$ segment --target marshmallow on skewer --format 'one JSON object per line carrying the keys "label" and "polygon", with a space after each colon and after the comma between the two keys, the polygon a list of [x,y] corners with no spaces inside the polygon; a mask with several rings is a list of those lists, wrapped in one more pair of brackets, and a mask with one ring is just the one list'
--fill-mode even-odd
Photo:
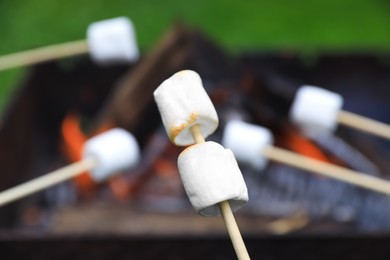
{"label": "marshmallow on skewer", "polygon": [[214,142],[209,142],[193,145],[184,150],[180,155],[178,159],[178,166],[181,178],[187,194],[192,205],[199,214],[205,216],[213,216],[220,215],[218,203],[228,200],[233,212],[240,208],[248,202],[248,192],[243,177],[232,152],[229,150]]}
{"label": "marshmallow on skewer", "polygon": [[213,142],[205,142],[204,138],[213,133],[218,126],[218,117],[214,107],[203,87],[199,75],[195,72],[186,70],[176,73],[170,78],[163,82],[154,92],[154,97],[161,115],[164,126],[169,137],[175,145],[187,145],[197,143],[181,153],[178,161],[179,171],[187,194],[193,206],[201,215],[210,216],[221,214],[224,220],[234,248],[239,259],[250,259],[233,214],[231,207],[236,210],[248,201],[247,189],[241,173],[238,167],[234,157],[230,151]]}
{"label": "marshmallow on skewer", "polygon": [[[224,146],[231,149],[239,161],[247,162],[254,166],[258,165],[265,168],[267,159],[276,161],[282,163],[307,171],[315,173],[354,185],[378,192],[385,194],[390,195],[390,182],[376,177],[325,162],[272,146],[272,137],[271,132],[264,128],[239,121],[231,121],[226,124],[223,140]],[[253,154],[244,152],[246,149],[256,154]],[[263,141],[257,143],[255,137]],[[247,136],[250,136],[255,140],[251,141]],[[257,167],[260,171],[263,168]],[[261,161],[260,165],[257,161]]]}
{"label": "marshmallow on skewer", "polygon": [[297,124],[306,135],[311,136],[317,134],[326,134],[334,131],[338,123],[370,133],[390,140],[390,125],[346,111],[342,110],[343,98],[338,94],[321,88],[310,86],[303,86],[298,90],[290,112],[290,117],[293,122]]}
{"label": "marshmallow on skewer", "polygon": [[297,92],[290,111],[290,119],[299,126],[303,132],[308,134],[317,133],[325,133],[332,132],[336,129],[337,123],[337,118],[343,104],[343,99],[341,95],[324,89],[312,86],[302,86]]}
{"label": "marshmallow on skewer", "polygon": [[96,181],[101,181],[105,180],[112,175],[126,169],[133,167],[139,161],[140,153],[136,138],[128,132],[120,128],[116,128],[111,130],[90,139],[85,143],[83,155],[84,158],[95,158],[99,164],[91,171],[91,177]]}
{"label": "marshmallow on skewer", "polygon": [[134,26],[130,19],[123,17],[116,18],[100,21],[93,23],[88,27],[87,34],[87,39],[91,56],[94,61],[99,64],[109,64],[114,62],[131,63],[135,62],[139,57],[139,52],[136,40]]}
{"label": "marshmallow on skewer", "polygon": [[189,129],[194,125],[198,125],[201,129],[202,133],[205,138],[214,132],[218,126],[218,117],[215,109],[209,97],[203,87],[202,82],[200,77],[195,71],[185,70],[177,73],[162,83],[154,92],[154,97],[161,115],[164,126],[169,137],[172,142],[177,145],[182,146],[193,144],[195,142]]}
{"label": "marshmallow on skewer", "polygon": [[228,148],[232,150],[238,160],[249,164],[256,169],[261,170],[265,168],[268,161],[268,159],[262,155],[265,148],[271,146],[273,142],[273,136],[271,132],[267,129],[259,126],[246,123],[239,121],[234,120],[227,123],[225,127],[222,142],[223,146]]}
{"label": "marshmallow on skewer", "polygon": [[139,52],[136,40],[134,26],[128,18],[122,17],[117,18],[96,22],[90,25],[87,31],[87,39],[47,46],[11,54],[0,56],[0,70],[4,70],[22,66],[25,66],[52,60],[67,57],[90,53],[91,57],[97,64],[106,65],[116,63],[124,63],[126,64],[135,62],[139,57]]}
{"label": "marshmallow on skewer", "polygon": [[[240,171],[231,152],[225,149],[221,146],[213,142],[206,142],[208,143],[197,144],[188,148],[182,152],[178,160],[179,170],[184,186],[191,203],[197,212],[202,215],[214,215],[219,214],[217,203],[224,201],[228,201],[234,204],[244,205],[248,200],[247,190]],[[194,71],[186,70],[177,73],[165,81],[155,90],[154,95],[159,110],[167,133],[173,143],[177,145],[184,145],[196,143],[190,128],[195,125],[198,125],[204,137],[213,133],[218,125],[218,117],[215,109],[211,101],[203,87],[200,76]],[[236,186],[233,189],[232,182],[236,182]],[[236,205],[230,205],[236,210]],[[225,167],[229,164],[230,170]],[[238,199],[240,203],[234,203]]]}
{"label": "marshmallow on skewer", "polygon": [[260,171],[267,167],[268,159],[264,154],[265,150],[273,145],[273,136],[271,132],[267,129],[263,127],[256,125],[237,120],[230,120],[225,126],[222,141],[222,145],[227,148],[232,150],[232,151],[239,162],[247,163],[257,170]]}
{"label": "marshmallow on skewer", "polygon": [[86,144],[84,148],[84,158],[80,161],[44,175],[4,191],[0,192],[0,206],[4,205],[21,198],[62,182],[80,174],[86,171],[92,171],[92,178],[99,182],[106,179],[119,171],[129,168],[134,167],[139,158],[139,148],[133,136],[122,129],[116,128],[101,134],[90,139]]}

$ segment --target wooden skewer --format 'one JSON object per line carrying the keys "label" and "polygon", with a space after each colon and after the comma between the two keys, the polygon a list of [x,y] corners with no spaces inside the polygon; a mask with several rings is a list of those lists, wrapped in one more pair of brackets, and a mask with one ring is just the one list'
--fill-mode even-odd
{"label": "wooden skewer", "polygon": [[386,138],[390,140],[390,125],[368,118],[349,112],[345,111],[340,111],[337,119],[339,123],[355,128],[359,129],[366,132]]}
{"label": "wooden skewer", "polygon": [[4,205],[46,188],[54,185],[71,178],[86,171],[90,170],[96,166],[98,162],[93,158],[89,158],[72,164],[42,176],[9,189],[4,191],[0,192],[0,206]]}
{"label": "wooden skewer", "polygon": [[[239,229],[236,222],[228,201],[224,201],[218,204],[220,210],[229,234],[231,240],[237,256],[239,260],[240,259],[245,260],[250,258],[243,240]],[[204,143],[205,141],[199,125],[195,125],[190,128],[193,137],[196,143]]]}
{"label": "wooden skewer", "polygon": [[301,169],[305,170],[326,176],[335,179],[345,182],[371,190],[388,195],[390,195],[390,182],[386,180],[348,169],[335,165],[300,155],[299,154],[282,149],[270,146],[264,150],[263,155],[270,159]]}
{"label": "wooden skewer", "polygon": [[61,58],[83,54],[88,53],[89,49],[88,44],[86,40],[80,40],[71,42],[48,46],[6,55],[0,57],[0,70],[4,70],[18,67],[30,65],[43,62]]}
{"label": "wooden skewer", "polygon": [[238,259],[243,260],[250,259],[250,257],[247,251],[245,244],[243,240],[239,229],[236,222],[228,201],[223,201],[218,205],[220,210],[226,226]]}

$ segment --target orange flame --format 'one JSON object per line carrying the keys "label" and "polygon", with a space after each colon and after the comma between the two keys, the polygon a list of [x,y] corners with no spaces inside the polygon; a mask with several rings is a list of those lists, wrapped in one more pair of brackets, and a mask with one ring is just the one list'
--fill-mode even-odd
{"label": "orange flame", "polygon": [[[80,128],[80,121],[78,115],[70,112],[64,119],[62,123],[61,130],[63,141],[63,148],[66,155],[70,161],[75,162],[81,160],[84,143],[88,140],[88,136],[83,133]],[[77,189],[83,198],[91,198],[94,194],[98,186],[98,184],[93,180],[88,172],[78,175],[73,179]],[[114,195],[118,199],[122,200],[130,195],[128,190],[130,190],[131,186],[123,176],[114,176],[109,179],[108,184]],[[96,135],[104,132],[114,127],[111,123],[105,123],[93,134]]]}
{"label": "orange flame", "polygon": [[299,134],[293,131],[289,131],[286,138],[287,144],[291,149],[303,155],[319,160],[324,162],[328,162],[330,161],[326,155],[312,142],[306,138]]}
{"label": "orange flame", "polygon": [[[87,138],[84,134],[79,127],[79,119],[77,115],[71,113],[66,115],[62,123],[61,132],[64,141],[63,146],[65,153],[70,161],[74,162],[78,161],[82,159],[82,152],[85,141],[86,142]],[[88,198],[92,197],[98,185],[91,179],[89,172],[86,172],[79,175],[74,178],[74,182],[78,191],[79,191],[82,197],[87,197]]]}

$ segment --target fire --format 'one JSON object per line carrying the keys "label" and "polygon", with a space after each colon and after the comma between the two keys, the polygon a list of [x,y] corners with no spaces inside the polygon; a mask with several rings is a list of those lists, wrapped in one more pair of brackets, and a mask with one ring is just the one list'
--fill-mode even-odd
{"label": "fire", "polygon": [[321,161],[339,165],[342,166],[346,164],[336,158],[329,156],[322,151],[317,145],[308,139],[302,136],[297,130],[293,128],[289,128],[285,135],[284,141],[289,148],[294,151],[300,154],[316,159]]}
{"label": "fire", "polygon": [[[61,133],[63,141],[63,151],[69,161],[74,162],[81,160],[84,143],[92,136],[87,136],[80,128],[80,120],[78,115],[74,113],[68,113],[62,122],[61,129]],[[135,190],[134,186],[138,186],[137,182],[131,184],[124,176],[112,176],[108,181],[108,185],[113,194],[116,199],[121,200],[131,197]],[[82,198],[89,198],[93,197],[99,185],[91,178],[89,173],[87,172],[75,177],[74,180],[75,185]],[[113,125],[107,123],[98,128],[92,135],[93,136],[106,131],[114,127]]]}
{"label": "fire", "polygon": [[[68,113],[65,117],[62,123],[61,129],[61,133],[63,141],[63,149],[68,159],[72,162],[78,161],[82,159],[82,153],[84,144],[88,138],[81,130],[79,126],[80,125],[79,118],[76,114],[72,113]],[[77,176],[73,179],[77,189],[80,193],[83,198],[89,198],[93,196],[96,190],[97,185],[91,178],[89,173],[86,172]]]}

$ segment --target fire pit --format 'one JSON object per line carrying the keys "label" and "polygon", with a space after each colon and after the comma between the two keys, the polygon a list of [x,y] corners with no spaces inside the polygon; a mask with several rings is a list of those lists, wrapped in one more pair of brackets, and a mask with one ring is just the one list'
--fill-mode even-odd
{"label": "fire pit", "polygon": [[[0,209],[0,219],[2,248],[12,256],[31,256],[50,258],[81,258],[192,259],[221,259],[234,258],[234,252],[226,236],[225,229],[220,219],[198,217],[190,207],[179,179],[176,162],[180,149],[172,145],[166,137],[151,93],[162,81],[180,69],[193,69],[201,75],[221,118],[221,127],[213,138],[218,142],[221,138],[223,126],[230,118],[241,118],[270,128],[275,136],[277,145],[299,153],[388,179],[390,166],[387,160],[389,144],[374,137],[341,127],[334,136],[308,140],[286,119],[297,87],[303,84],[319,85],[340,93],[346,98],[346,109],[389,123],[388,106],[390,74],[389,57],[377,54],[325,54],[310,60],[293,53],[246,53],[233,57],[228,55],[201,33],[182,25],[175,25],[140,62],[131,67],[120,66],[105,68],[97,67],[85,58],[43,64],[33,67],[19,87],[3,118],[0,134],[0,156],[2,172],[0,187],[3,190],[79,159],[84,141],[91,136],[114,126],[122,127],[134,133],[142,149],[143,157],[140,166],[99,185],[84,175],[4,207]],[[240,165],[249,189],[250,203],[237,214],[237,221],[246,241],[250,255],[255,259],[270,258],[326,259],[337,256],[349,259],[373,257],[378,258],[387,254],[385,243],[389,242],[390,221],[387,217],[390,209],[390,198],[346,184],[273,163],[264,172],[258,172],[245,165]]]}

